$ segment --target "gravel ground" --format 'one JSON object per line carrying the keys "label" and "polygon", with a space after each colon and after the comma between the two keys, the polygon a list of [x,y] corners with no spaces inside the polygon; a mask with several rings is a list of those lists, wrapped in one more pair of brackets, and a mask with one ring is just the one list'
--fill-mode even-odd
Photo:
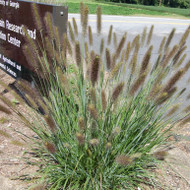
{"label": "gravel ground", "polygon": [[[155,175],[158,176],[158,181],[164,186],[159,189],[167,190],[165,189],[178,190],[190,190],[190,128],[190,124],[188,124],[184,126],[178,126],[173,132],[174,136],[171,139],[174,143],[169,151],[169,154],[167,158],[155,172]],[[10,143],[10,139],[5,138],[4,136],[0,136],[0,190],[23,190],[28,189],[29,183],[18,178],[18,176],[23,175],[31,174],[36,171],[37,168],[33,167],[28,167],[21,158],[24,152],[28,149],[23,146],[16,146]],[[12,136],[14,140],[24,141],[27,139],[23,139],[23,136],[19,134],[15,131],[21,131],[25,134],[29,136],[33,135],[31,131],[27,128],[16,118],[15,114],[8,116],[1,112],[0,113],[0,119],[4,117],[7,120],[4,124],[0,123],[0,130],[4,131],[8,133]],[[8,84],[14,82],[14,80],[2,71],[0,69],[0,80],[5,82]],[[24,112],[27,108],[18,104],[19,109]],[[14,99],[9,93],[5,94],[12,100]],[[150,187],[145,187],[145,189],[154,189],[156,188]],[[0,88],[1,93],[4,89]]]}

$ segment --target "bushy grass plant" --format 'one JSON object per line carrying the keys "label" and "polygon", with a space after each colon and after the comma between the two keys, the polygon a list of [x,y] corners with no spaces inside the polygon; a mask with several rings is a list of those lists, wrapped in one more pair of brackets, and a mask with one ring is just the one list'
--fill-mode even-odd
{"label": "bushy grass plant", "polygon": [[[74,19],[68,23],[68,34],[60,37],[58,29],[52,23],[51,15],[47,14],[43,22],[38,17],[37,6],[33,6],[37,27],[43,34],[44,30],[48,32],[48,36],[42,36],[43,43],[39,45],[26,36],[27,43],[23,49],[28,60],[38,77],[36,84],[37,88],[32,88],[24,81],[18,81],[18,87],[25,95],[27,101],[31,107],[28,113],[21,113],[15,105],[1,94],[0,99],[15,112],[24,124],[32,130],[37,136],[29,138],[34,156],[39,158],[39,171],[42,181],[38,188],[45,189],[86,189],[90,190],[99,189],[135,189],[143,183],[154,185],[150,178],[149,169],[155,165],[156,158],[163,160],[167,153],[162,149],[157,149],[162,145],[166,145],[170,129],[180,120],[183,124],[190,121],[190,111],[189,106],[179,112],[180,99],[185,89],[177,90],[177,82],[183,77],[190,67],[190,62],[181,64],[184,58],[185,43],[190,31],[188,27],[177,46],[170,47],[175,30],[167,38],[163,38],[159,50],[159,55],[155,63],[151,64],[152,47],[151,40],[154,27],[147,33],[147,27],[142,34],[135,37],[131,42],[127,41],[127,33],[118,41],[112,25],[105,40],[101,35],[101,7],[97,8],[97,33],[96,38],[93,37],[91,28],[88,24],[89,8],[81,2],[81,28]],[[141,47],[148,48],[142,60],[137,57]],[[11,114],[5,105],[0,104],[0,110],[6,113]],[[95,40],[99,43],[98,51],[93,45]],[[24,103],[22,99],[13,92],[20,103]],[[110,49],[111,45],[114,45],[114,49]],[[6,86],[1,82],[1,86]]]}

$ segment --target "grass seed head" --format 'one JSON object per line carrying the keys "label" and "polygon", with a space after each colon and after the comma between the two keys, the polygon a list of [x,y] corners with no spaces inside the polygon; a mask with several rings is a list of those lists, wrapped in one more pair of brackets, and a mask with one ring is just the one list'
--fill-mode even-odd
{"label": "grass seed head", "polygon": [[143,59],[140,71],[140,74],[144,73],[146,70],[150,60],[153,47],[154,46],[150,46],[145,55]]}
{"label": "grass seed head", "polygon": [[75,44],[75,57],[76,65],[77,63],[78,67],[81,67],[81,63],[82,65],[81,60],[81,53],[79,41],[78,40]]}
{"label": "grass seed head", "polygon": [[97,33],[100,34],[101,33],[102,23],[102,17],[101,19],[102,13],[101,6],[98,6],[97,9]]}
{"label": "grass seed head", "polygon": [[167,91],[169,92],[162,92],[158,97],[156,100],[156,104],[161,105],[162,104],[172,97],[175,92],[176,92],[177,88],[175,87],[172,88]]}
{"label": "grass seed head", "polygon": [[190,31],[190,25],[186,30],[182,37],[181,38],[179,45],[180,47],[183,46],[183,45],[186,41],[187,37],[188,38]]}
{"label": "grass seed head", "polygon": [[101,95],[102,108],[104,112],[106,110],[107,104],[106,95],[104,90],[102,90]]}
{"label": "grass seed head", "polygon": [[187,114],[190,110],[190,105],[188,106],[183,110],[186,112]]}
{"label": "grass seed head", "polygon": [[147,27],[145,26],[142,34],[141,41],[141,45],[143,48],[144,44],[146,38],[147,32]]}
{"label": "grass seed head", "polygon": [[56,44],[55,45],[55,49],[58,50],[61,48],[61,44],[60,41],[61,41],[60,36],[59,29],[56,25],[54,28],[54,33]]}
{"label": "grass seed head", "polygon": [[175,65],[179,59],[180,57],[187,48],[187,46],[184,46],[180,48],[176,54],[173,59],[173,65]]}
{"label": "grass seed head", "polygon": [[187,54],[184,54],[181,58],[176,64],[175,66],[174,64],[175,68],[179,68],[187,56]]}
{"label": "grass seed head", "polygon": [[147,45],[149,45],[151,41],[153,33],[154,27],[154,25],[152,25],[149,32],[147,40]]}
{"label": "grass seed head", "polygon": [[115,136],[120,134],[121,132],[121,128],[119,127],[115,127],[112,132],[113,135]]}
{"label": "grass seed head", "polygon": [[71,145],[67,143],[64,143],[64,147],[70,149],[71,149]]}
{"label": "grass seed head", "polygon": [[184,73],[185,73],[189,70],[190,66],[190,59],[186,64],[184,68]]}
{"label": "grass seed head", "polygon": [[126,65],[130,54],[131,44],[132,43],[128,42],[127,45],[125,56],[125,62],[124,71],[126,69]]}
{"label": "grass seed head", "polygon": [[181,125],[186,125],[184,124],[190,123],[190,115],[186,116],[181,122]]}
{"label": "grass seed head", "polygon": [[136,94],[135,93],[140,87],[144,82],[147,75],[147,73],[143,73],[143,75],[142,73],[136,81],[135,81],[130,90],[130,94],[132,95]]}
{"label": "grass seed head", "polygon": [[81,25],[83,25],[84,19],[84,6],[83,2],[80,2],[80,15]]}
{"label": "grass seed head", "polygon": [[168,155],[169,154],[165,151],[158,151],[153,154],[154,155],[156,159],[161,160],[165,160],[165,159]]}
{"label": "grass seed head", "polygon": [[0,111],[5,113],[9,115],[12,114],[10,110],[4,106],[0,104]]}
{"label": "grass seed head", "polygon": [[124,82],[120,82],[115,88],[112,94],[112,97],[111,98],[114,103],[122,92],[124,87]]}
{"label": "grass seed head", "polygon": [[82,27],[83,31],[83,35],[85,36],[87,32],[88,20],[89,9],[87,5],[84,6],[83,20]]}
{"label": "grass seed head", "polygon": [[137,52],[134,52],[134,53],[129,64],[129,65],[131,68],[131,74],[132,76],[135,72],[137,63]]}
{"label": "grass seed head", "polygon": [[74,30],[76,36],[78,36],[78,28],[75,18],[73,17],[72,19]]}
{"label": "grass seed head", "polygon": [[89,43],[85,42],[85,51],[86,59],[88,60],[87,63],[88,65],[89,57],[89,51],[88,44]]}
{"label": "grass seed head", "polygon": [[54,53],[53,46],[49,37],[45,37],[45,43],[46,49],[48,53],[51,57],[54,57],[53,51]]}
{"label": "grass seed head", "polygon": [[96,98],[97,100],[96,96],[96,92],[95,88],[92,88],[90,91],[90,96],[93,103],[96,104]]}
{"label": "grass seed head", "polygon": [[102,56],[104,49],[104,38],[101,39],[100,49],[100,53]]}
{"label": "grass seed head", "polygon": [[98,117],[98,112],[94,105],[95,104],[89,104],[88,107],[88,109],[92,117],[96,120]]}
{"label": "grass seed head", "polygon": [[182,76],[184,72],[184,70],[182,69],[178,71],[177,71],[173,76],[168,82],[165,87],[164,86],[163,92],[168,92],[176,83]]}
{"label": "grass seed head", "polygon": [[[9,107],[11,108],[15,106],[14,105],[9,99],[2,95],[0,95],[0,100]],[[8,110],[6,111],[3,107],[3,104],[2,106],[2,111],[3,109],[5,110],[4,111],[5,111],[8,113],[10,112]]]}
{"label": "grass seed head", "polygon": [[173,29],[169,35],[165,45],[164,49],[167,49],[169,46],[174,36],[176,29],[174,27]]}
{"label": "grass seed head", "polygon": [[123,62],[121,62],[117,63],[116,65],[114,65],[112,70],[110,74],[109,75],[109,79],[114,79],[114,77],[116,77],[123,64]]}
{"label": "grass seed head", "polygon": [[42,182],[42,184],[38,184],[30,188],[30,190],[45,190],[45,186]]}
{"label": "grass seed head", "polygon": [[116,57],[117,59],[120,55],[125,43],[126,39],[126,35],[125,33],[120,41],[119,45],[117,47],[116,52],[115,55],[116,53]]}
{"label": "grass seed head", "polygon": [[32,8],[33,16],[35,21],[35,25],[40,32],[43,28],[43,26],[41,18],[39,14],[39,10],[37,4],[36,3],[32,3]]}
{"label": "grass seed head", "polygon": [[112,144],[113,143],[109,142],[107,144],[106,142],[105,148],[108,150],[112,148]]}
{"label": "grass seed head", "polygon": [[52,39],[53,41],[54,37],[54,34],[53,21],[51,13],[47,12],[44,18],[45,26],[46,24],[46,29],[51,40]]}
{"label": "grass seed head", "polygon": [[98,56],[96,56],[92,63],[91,67],[91,71],[90,78],[93,86],[94,86],[98,79],[98,77],[100,66],[100,57]]}
{"label": "grass seed head", "polygon": [[85,142],[85,136],[84,135],[80,133],[76,133],[76,137],[78,141],[79,145],[83,145]]}
{"label": "grass seed head", "polygon": [[165,44],[166,38],[165,36],[164,36],[160,44],[159,51],[159,55],[161,53]]}
{"label": "grass seed head", "polygon": [[115,32],[113,34],[114,46],[116,49],[117,45],[117,36]]}
{"label": "grass seed head", "polygon": [[12,144],[16,146],[22,147],[26,145],[25,144],[21,142],[16,140],[12,140],[11,142],[10,140],[10,144]]}
{"label": "grass seed head", "polygon": [[133,40],[131,44],[131,50],[133,50],[139,42],[140,38],[140,35],[136,35]]}
{"label": "grass seed head", "polygon": [[166,67],[169,62],[170,64],[170,61],[177,51],[178,49],[178,45],[175,45],[169,53],[165,58],[162,63],[162,66],[165,68]]}
{"label": "grass seed head", "polygon": [[118,155],[115,160],[116,163],[122,166],[126,166],[132,163],[133,160],[128,156],[124,155]]}
{"label": "grass seed head", "polygon": [[113,25],[110,25],[109,34],[108,35],[107,44],[110,45],[112,37]]}
{"label": "grass seed head", "polygon": [[69,30],[69,34],[72,42],[76,41],[75,40],[75,38],[73,30],[70,22],[68,22]]}
{"label": "grass seed head", "polygon": [[95,146],[99,145],[99,143],[100,143],[98,139],[94,138],[90,140],[89,143],[90,145]]}
{"label": "grass seed head", "polygon": [[2,130],[0,130],[0,135],[6,137],[7,138],[11,138],[11,135],[6,132]]}
{"label": "grass seed head", "polygon": [[45,115],[44,117],[46,122],[50,129],[53,133],[55,132],[57,128],[55,123],[53,119],[50,115]]}
{"label": "grass seed head", "polygon": [[112,69],[111,68],[111,64],[112,66],[111,61],[111,57],[110,52],[108,48],[106,48],[105,52],[106,50],[106,65],[108,70]]}
{"label": "grass seed head", "polygon": [[54,144],[50,142],[45,142],[45,144],[44,144],[46,148],[51,154],[55,154],[56,150],[56,148]]}
{"label": "grass seed head", "polygon": [[32,98],[33,97],[31,97],[27,94],[25,95],[27,100],[31,106],[35,109],[38,109],[38,105],[36,103]]}
{"label": "grass seed head", "polygon": [[176,113],[176,112],[179,108],[180,105],[178,104],[176,105],[174,105],[169,111],[166,116],[166,117],[170,117],[171,116],[175,113]]}
{"label": "grass seed head", "polygon": [[85,128],[85,122],[83,118],[84,117],[79,117],[78,122],[78,124],[81,130],[84,130]]}
{"label": "grass seed head", "polygon": [[93,43],[93,39],[91,26],[88,26],[88,32],[89,36],[88,34],[89,38],[89,43],[92,47]]}
{"label": "grass seed head", "polygon": [[0,124],[4,124],[8,122],[10,120],[6,119],[8,118],[2,117],[0,119]]}
{"label": "grass seed head", "polygon": [[68,53],[72,56],[72,50],[70,42],[66,34],[64,34],[64,36],[66,43],[66,49]]}

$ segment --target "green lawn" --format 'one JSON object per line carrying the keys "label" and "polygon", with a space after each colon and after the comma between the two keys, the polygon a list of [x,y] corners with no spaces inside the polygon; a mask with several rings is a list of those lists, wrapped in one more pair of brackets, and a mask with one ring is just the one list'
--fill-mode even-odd
{"label": "green lawn", "polygon": [[[176,8],[160,7],[150,6],[136,5],[130,4],[116,3],[112,3],[103,1],[87,0],[83,0],[83,2],[87,4],[89,7],[91,15],[92,13],[93,15],[96,11],[96,7],[99,5],[101,5],[103,14],[110,15],[149,15],[160,16],[177,17],[186,16],[184,17],[190,18],[190,9],[182,9]],[[81,1],[79,0],[67,0],[66,3],[68,5],[69,9],[69,13],[79,13],[79,5]],[[61,1],[63,0],[59,0]]]}
{"label": "green lawn", "polygon": [[[190,18],[190,9],[185,9],[173,8],[165,7],[147,6],[130,4],[118,3],[107,2],[102,0],[83,0],[84,3],[88,5],[91,14],[92,14],[96,13],[96,9],[98,5],[101,5],[102,9],[102,13],[106,15],[138,15],[155,16],[174,17],[179,17],[177,18],[183,17]],[[69,13],[79,13],[81,0],[35,0],[33,1],[47,2],[53,4],[64,4],[68,5],[69,9]]]}

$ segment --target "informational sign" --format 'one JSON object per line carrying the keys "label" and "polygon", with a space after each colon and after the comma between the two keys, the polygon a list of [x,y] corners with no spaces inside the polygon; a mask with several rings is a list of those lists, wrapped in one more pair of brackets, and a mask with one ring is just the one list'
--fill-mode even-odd
{"label": "informational sign", "polygon": [[[23,47],[25,43],[25,34],[23,28],[25,25],[29,35],[31,39],[37,42],[41,39],[40,36],[40,32],[37,28],[35,23],[34,14],[32,10],[32,5],[34,2],[29,1],[13,0],[0,0],[0,68],[13,77],[17,79],[18,78],[30,79],[30,74],[32,71],[32,67],[31,63],[28,63],[25,56],[23,52]],[[66,33],[68,16],[68,11],[67,7],[63,6],[59,6],[39,3],[34,3],[37,5],[39,11],[38,11],[42,21],[47,12],[51,13],[53,18],[53,23],[59,28],[60,34]]]}

